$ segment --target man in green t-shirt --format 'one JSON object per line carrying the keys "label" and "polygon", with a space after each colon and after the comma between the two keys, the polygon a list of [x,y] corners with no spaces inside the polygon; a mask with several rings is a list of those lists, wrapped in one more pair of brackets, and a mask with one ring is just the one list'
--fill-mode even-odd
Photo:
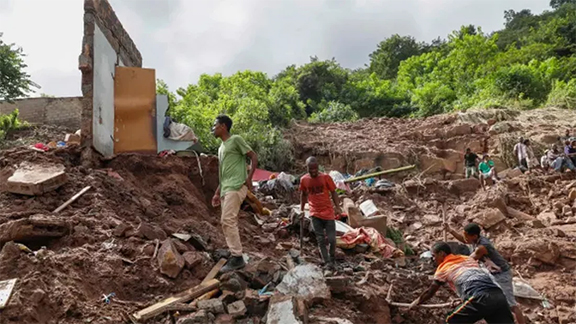
{"label": "man in green t-shirt", "polygon": [[[226,264],[221,270],[222,273],[242,268],[246,265],[242,255],[242,248],[238,226],[238,215],[241,205],[245,198],[248,191],[252,189],[252,178],[257,166],[257,156],[243,138],[237,135],[231,135],[230,130],[232,126],[232,120],[227,115],[219,115],[215,120],[212,129],[214,136],[223,140],[218,150],[219,168],[219,185],[212,200],[212,205],[216,207],[221,204],[221,221],[223,230],[227,244],[231,253],[231,257]],[[246,157],[250,158],[251,164],[250,172],[247,172]]]}
{"label": "man in green t-shirt", "polygon": [[483,157],[482,162],[479,163],[478,169],[480,174],[480,178],[481,184],[483,189],[485,189],[485,183],[486,179],[491,178],[494,183],[496,183],[498,179],[497,174],[497,173],[494,162],[491,160],[488,154],[484,154]]}

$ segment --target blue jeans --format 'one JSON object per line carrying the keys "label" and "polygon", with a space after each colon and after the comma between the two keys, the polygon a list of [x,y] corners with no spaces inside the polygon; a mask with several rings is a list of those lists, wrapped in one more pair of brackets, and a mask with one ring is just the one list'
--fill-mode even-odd
{"label": "blue jeans", "polygon": [[551,165],[556,171],[561,172],[562,172],[564,166],[573,171],[576,171],[574,164],[570,158],[562,157],[558,157]]}

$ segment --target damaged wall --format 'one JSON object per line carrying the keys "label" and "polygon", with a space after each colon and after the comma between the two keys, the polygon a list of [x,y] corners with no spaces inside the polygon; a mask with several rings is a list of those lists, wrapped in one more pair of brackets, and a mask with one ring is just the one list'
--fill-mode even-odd
{"label": "damaged wall", "polygon": [[34,98],[20,99],[16,100],[12,103],[4,102],[0,101],[0,114],[8,114],[17,109],[19,110],[19,118],[32,124],[45,124],[62,126],[74,129],[80,128],[81,121],[82,101],[82,97],[64,97],[60,98]]}
{"label": "damaged wall", "polygon": [[142,67],[142,57],[132,40],[124,28],[107,0],[84,0],[84,34],[81,54],[79,58],[79,68],[82,73],[82,91],[84,98],[82,106],[82,144],[85,148],[93,145],[97,150],[106,156],[113,154],[114,108],[114,72],[116,66]]}

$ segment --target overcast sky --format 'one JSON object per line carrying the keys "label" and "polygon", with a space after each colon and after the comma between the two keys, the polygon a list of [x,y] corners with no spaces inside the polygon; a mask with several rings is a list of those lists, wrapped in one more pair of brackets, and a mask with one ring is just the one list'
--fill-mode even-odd
{"label": "overcast sky", "polygon": [[[155,68],[157,77],[165,80],[172,90],[196,82],[200,74],[221,72],[227,75],[246,69],[263,71],[273,76],[290,64],[302,64],[308,62],[310,56],[316,55],[322,59],[336,58],[343,66],[351,68],[361,67],[368,62],[368,56],[376,47],[377,43],[393,34],[411,35],[419,40],[430,41],[439,36],[444,37],[462,25],[473,24],[488,32],[503,28],[503,11],[509,9],[519,10],[529,8],[536,14],[548,9],[549,0],[110,0],[120,20],[142,53],[144,67]],[[80,96],[80,72],[77,67],[83,32],[83,0],[0,0],[0,32],[4,33],[3,40],[8,43],[16,43],[25,50],[29,73],[34,81],[42,86],[39,92],[57,96]]]}

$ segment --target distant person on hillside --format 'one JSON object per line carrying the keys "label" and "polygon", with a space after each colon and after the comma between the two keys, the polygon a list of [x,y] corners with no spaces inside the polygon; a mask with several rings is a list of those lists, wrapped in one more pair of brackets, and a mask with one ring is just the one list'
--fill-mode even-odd
{"label": "distant person on hillside", "polygon": [[472,258],[484,264],[491,273],[506,297],[507,302],[515,315],[517,323],[521,324],[525,323],[523,314],[521,310],[517,305],[514,295],[513,284],[512,279],[513,277],[511,268],[509,264],[495,248],[489,239],[481,235],[481,227],[473,222],[465,226],[463,234],[454,230],[446,223],[443,224],[445,230],[453,235],[456,239],[465,244],[472,244],[474,251],[471,255]]}
{"label": "distant person on hillside", "polygon": [[528,170],[528,165],[527,158],[528,160],[527,148],[525,144],[525,141],[523,137],[520,137],[518,143],[514,146],[513,151],[514,155],[517,159],[518,165],[520,169],[523,173],[524,172]]}
{"label": "distant person on hillside", "polygon": [[480,175],[480,181],[483,189],[485,189],[485,185],[486,179],[492,179],[493,182],[496,183],[498,179],[497,173],[494,162],[489,158],[491,157],[487,154],[483,154],[483,158],[478,167],[478,168]]}
{"label": "distant person on hillside", "polygon": [[526,163],[528,170],[531,170],[540,166],[540,164],[538,160],[535,156],[531,143],[529,139],[524,139],[524,144],[526,148]]}
{"label": "distant person on hillside", "polygon": [[437,266],[432,285],[415,300],[410,305],[410,310],[432,298],[443,284],[447,283],[463,302],[446,316],[445,323],[475,323],[483,319],[489,324],[514,324],[514,318],[507,302],[507,298],[503,291],[494,281],[488,273],[481,269],[477,261],[473,257],[453,254],[449,245],[444,242],[437,242],[432,248],[432,255]]}
{"label": "distant person on hillside", "polygon": [[[219,115],[215,120],[212,128],[212,132],[214,136],[223,140],[218,150],[219,168],[219,185],[212,199],[212,205],[215,207],[221,205],[221,222],[226,242],[231,253],[231,257],[221,270],[222,273],[239,269],[245,266],[238,226],[238,214],[241,206],[247,195],[248,191],[252,189],[252,178],[258,163],[257,156],[243,138],[237,135],[231,135],[232,120],[227,115]],[[251,162],[250,173],[246,165],[246,160],[247,156]]]}
{"label": "distant person on hillside", "polygon": [[571,159],[558,149],[558,146],[555,144],[553,144],[550,150],[547,151],[548,165],[558,172],[563,172],[566,168],[572,171],[576,172],[575,166]]}
{"label": "distant person on hillside", "polygon": [[567,157],[572,161],[572,163],[576,165],[576,141],[566,141],[565,144],[564,152]]}
{"label": "distant person on hillside", "polygon": [[479,159],[478,155],[472,152],[470,148],[467,148],[464,156],[465,164],[465,177],[468,178],[472,177],[476,177],[476,164]]}
{"label": "distant person on hillside", "polygon": [[311,220],[324,266],[330,269],[334,268],[336,245],[336,215],[342,214],[339,204],[339,198],[336,192],[336,186],[333,180],[329,175],[319,172],[316,157],[309,157],[306,162],[308,173],[303,176],[300,181],[301,201],[301,223],[304,219],[304,212],[306,203],[309,202]]}
{"label": "distant person on hillside", "polygon": [[571,140],[570,129],[568,129],[565,131],[565,135],[559,138],[561,143],[566,143],[564,142],[569,141]]}

